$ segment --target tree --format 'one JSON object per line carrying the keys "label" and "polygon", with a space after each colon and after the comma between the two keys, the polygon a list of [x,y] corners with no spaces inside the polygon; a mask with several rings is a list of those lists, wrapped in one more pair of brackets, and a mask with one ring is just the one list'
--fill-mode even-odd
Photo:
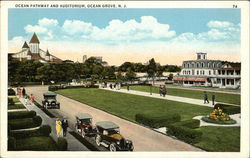
{"label": "tree", "polygon": [[157,69],[157,65],[154,59],[155,58],[153,58],[149,60],[149,63],[146,68],[146,71],[148,75],[149,78],[150,76],[153,80],[153,84],[154,84],[154,80],[156,75]]}
{"label": "tree", "polygon": [[132,82],[136,77],[136,75],[129,67],[128,70],[125,75],[126,80],[131,81],[131,84]]}
{"label": "tree", "polygon": [[116,75],[116,80],[119,82],[123,81],[124,80],[125,80],[124,76],[122,74],[120,70]]}

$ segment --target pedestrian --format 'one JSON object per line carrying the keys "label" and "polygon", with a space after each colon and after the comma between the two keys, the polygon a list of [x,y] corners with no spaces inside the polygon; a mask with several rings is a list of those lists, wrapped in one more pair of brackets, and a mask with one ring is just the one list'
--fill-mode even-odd
{"label": "pedestrian", "polygon": [[62,122],[63,136],[65,137],[67,133],[68,123],[68,121],[65,116],[64,119],[63,118]]}
{"label": "pedestrian", "polygon": [[129,85],[130,84],[127,84],[127,88],[128,92],[130,88]]}
{"label": "pedestrian", "polygon": [[61,127],[62,124],[59,118],[56,120],[56,131],[57,137],[60,137],[61,133],[62,125]]}
{"label": "pedestrian", "polygon": [[206,102],[209,103],[208,96],[207,92],[205,90],[204,92],[204,104],[206,104]]}
{"label": "pedestrian", "polygon": [[213,94],[212,97],[212,105],[215,105],[215,94]]}
{"label": "pedestrian", "polygon": [[25,105],[28,105],[29,104],[28,99],[28,95],[26,93],[25,98]]}
{"label": "pedestrian", "polygon": [[162,94],[164,98],[166,94],[166,86],[164,85],[162,89]]}
{"label": "pedestrian", "polygon": [[24,87],[23,86],[22,95],[24,98],[26,94],[26,91]]}
{"label": "pedestrian", "polygon": [[162,96],[162,86],[160,84],[159,91],[160,96]]}
{"label": "pedestrian", "polygon": [[18,97],[21,98],[22,94],[21,88],[18,88]]}
{"label": "pedestrian", "polygon": [[33,94],[31,94],[30,99],[30,103],[33,104],[34,102],[34,98]]}

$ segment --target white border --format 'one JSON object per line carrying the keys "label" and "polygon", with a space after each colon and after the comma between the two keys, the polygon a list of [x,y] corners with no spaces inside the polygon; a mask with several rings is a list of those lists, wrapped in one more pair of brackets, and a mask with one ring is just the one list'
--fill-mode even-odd
{"label": "white border", "polygon": [[[1,106],[1,151],[0,157],[34,157],[34,155],[37,157],[101,157],[105,158],[112,157],[126,158],[129,157],[152,157],[156,158],[165,157],[198,157],[196,158],[205,157],[211,157],[215,158],[222,157],[235,157],[239,158],[244,157],[249,157],[249,87],[249,25],[249,2],[245,1],[198,1],[190,1],[186,2],[180,1],[175,2],[171,1],[93,1],[45,1],[1,1],[1,51],[0,55],[1,59],[1,69],[0,73],[1,77],[1,82],[0,86],[1,90],[0,96]],[[27,152],[23,151],[17,152],[8,152],[7,149],[7,112],[7,64],[8,40],[8,8],[15,8],[15,3],[22,4],[126,4],[127,8],[232,8],[233,5],[237,5],[238,8],[241,8],[241,49],[242,75],[241,82],[242,80],[241,101],[242,113],[241,117],[242,121],[241,132],[241,152],[136,152],[130,153],[128,152],[124,153],[116,152],[118,153],[102,152],[33,152],[31,151]]]}

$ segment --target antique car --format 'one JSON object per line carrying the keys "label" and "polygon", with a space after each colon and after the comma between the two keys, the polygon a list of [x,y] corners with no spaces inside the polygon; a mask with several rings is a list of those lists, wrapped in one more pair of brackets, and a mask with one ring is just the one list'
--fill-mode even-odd
{"label": "antique car", "polygon": [[42,103],[43,107],[48,108],[46,109],[51,108],[55,108],[60,109],[60,104],[61,103],[57,102],[56,97],[57,94],[53,92],[49,92],[51,91],[47,92],[43,94],[44,98],[44,100],[42,100]]}
{"label": "antique car", "polygon": [[81,113],[76,115],[76,121],[77,121],[75,125],[76,132],[80,133],[83,138],[87,135],[88,136],[92,136],[96,134],[96,129],[93,127],[92,122],[92,116],[90,114],[86,113]]}
{"label": "antique car", "polygon": [[95,140],[97,145],[99,146],[102,145],[109,149],[111,151],[133,151],[134,148],[133,145],[132,141],[124,138],[120,133],[119,130],[119,126],[112,122],[108,121],[104,121],[100,122],[97,122],[96,125],[97,132]]}

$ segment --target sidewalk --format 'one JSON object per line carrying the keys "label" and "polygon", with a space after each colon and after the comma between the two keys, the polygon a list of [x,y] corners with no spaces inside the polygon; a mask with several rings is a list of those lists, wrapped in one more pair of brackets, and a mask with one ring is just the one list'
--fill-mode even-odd
{"label": "sidewalk", "polygon": [[[52,130],[50,135],[57,143],[58,136],[57,138],[56,132],[56,128],[55,130],[56,124],[56,118],[51,118],[48,116],[40,109],[35,105],[33,104],[29,105],[25,105],[25,102],[23,98],[20,98],[21,103],[29,110],[33,110],[34,111],[41,117],[43,121],[42,120],[42,125],[50,125]],[[88,151],[90,150],[81,143],[74,137],[68,132],[72,131],[69,127],[68,130],[67,136],[63,138],[67,139],[68,145],[68,151]]]}
{"label": "sidewalk", "polygon": [[[101,89],[113,91],[118,92],[131,94],[143,96],[155,98],[169,100],[180,102],[194,104],[204,106],[211,107],[215,107],[212,104],[211,100],[209,103],[210,104],[204,104],[204,100],[198,99],[189,98],[176,96],[166,95],[165,97],[161,96],[157,93],[152,93],[152,95],[151,96],[149,92],[146,92],[132,90],[122,89],[119,90],[107,88],[99,88]],[[230,105],[239,106],[241,105],[230,104]],[[216,101],[215,104],[217,103]],[[227,102],[226,104],[228,104]]]}

